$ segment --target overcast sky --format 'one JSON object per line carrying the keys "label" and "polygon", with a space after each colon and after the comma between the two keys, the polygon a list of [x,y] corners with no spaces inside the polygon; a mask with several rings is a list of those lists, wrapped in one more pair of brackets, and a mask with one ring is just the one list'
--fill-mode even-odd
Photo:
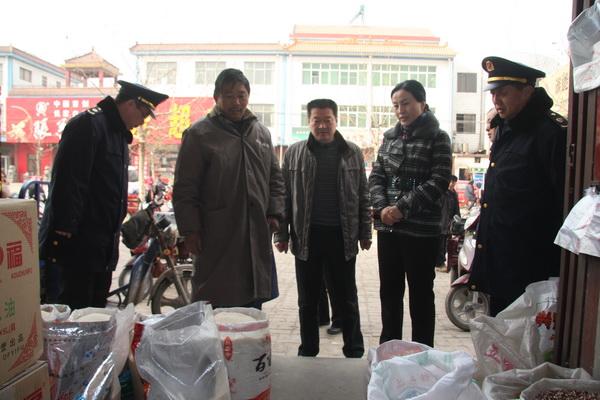
{"label": "overcast sky", "polygon": [[[164,1],[154,0],[104,0],[100,2],[78,2],[65,0],[37,1],[33,2],[13,0],[3,2],[0,29],[0,45],[11,45],[59,65],[66,59],[84,54],[95,48],[98,53],[120,69],[125,78],[135,79],[135,61],[128,49],[136,43],[251,42],[286,42],[295,24],[336,25],[348,25],[359,10],[361,5],[365,6],[364,24],[370,26],[412,27],[427,28],[456,50],[480,58],[487,55],[504,56],[525,62],[528,54],[562,59],[566,63],[566,33],[571,20],[572,0],[431,0],[427,1],[385,0],[268,0],[199,0],[195,1],[179,0]],[[358,24],[363,22],[358,16],[353,23]]]}

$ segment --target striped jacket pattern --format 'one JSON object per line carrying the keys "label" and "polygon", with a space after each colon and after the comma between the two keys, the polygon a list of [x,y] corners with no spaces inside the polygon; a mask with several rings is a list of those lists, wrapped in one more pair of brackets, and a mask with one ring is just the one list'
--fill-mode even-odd
{"label": "striped jacket pattern", "polygon": [[[451,143],[448,134],[439,128],[439,124],[432,112],[426,111],[413,123],[406,139],[402,139],[400,134],[401,130],[400,124],[384,133],[384,137],[369,179],[370,196],[375,218],[375,230],[388,231],[418,237],[429,237],[441,234],[441,198],[448,188],[452,162]],[[378,217],[382,209],[391,205],[397,205],[404,217],[400,222],[391,226],[383,224]]]}

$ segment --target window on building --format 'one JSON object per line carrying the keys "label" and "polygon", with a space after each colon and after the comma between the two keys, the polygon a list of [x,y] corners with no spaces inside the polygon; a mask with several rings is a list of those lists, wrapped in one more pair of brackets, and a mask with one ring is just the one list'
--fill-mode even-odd
{"label": "window on building", "polygon": [[367,113],[366,106],[350,105],[339,105],[338,108],[338,126],[346,128],[346,127],[353,128],[366,128],[366,117]]}
{"label": "window on building", "polygon": [[177,66],[176,62],[147,62],[146,79],[146,84],[176,84]]}
{"label": "window on building", "polygon": [[391,106],[373,106],[371,116],[371,128],[388,128],[393,126],[397,123],[397,118]]}
{"label": "window on building", "polygon": [[42,76],[41,79],[41,83],[43,87],[47,87],[48,83],[47,78],[46,76]]}
{"label": "window on building", "polygon": [[456,133],[476,133],[476,114],[456,114]]}
{"label": "window on building", "polygon": [[21,67],[19,69],[19,76],[20,80],[28,82],[32,82],[32,71],[28,69]]}
{"label": "window on building", "polygon": [[367,68],[366,64],[313,63],[302,63],[303,73],[302,83],[308,85],[332,85],[355,86],[366,86],[367,76]]}
{"label": "window on building", "polygon": [[61,82],[60,81],[56,81],[56,86],[57,88],[61,88]]}
{"label": "window on building", "polygon": [[214,84],[216,78],[219,73],[226,68],[226,62],[195,62],[195,80],[196,84],[201,84],[210,85]]}
{"label": "window on building", "polygon": [[273,76],[274,62],[244,62],[244,74],[248,79],[251,85],[271,85],[273,82]]}
{"label": "window on building", "polygon": [[420,65],[402,65],[380,64],[374,64],[372,70],[372,82],[373,86],[387,86],[392,87],[401,82],[410,79],[418,80],[425,88],[435,88],[437,83],[436,78],[436,74],[437,70],[436,66]]}
{"label": "window on building", "polygon": [[457,91],[463,93],[473,93],[477,92],[477,73],[457,73]]}
{"label": "window on building", "polygon": [[251,111],[258,119],[262,124],[268,127],[272,127],[274,120],[274,105],[270,104],[253,104],[248,106]]}

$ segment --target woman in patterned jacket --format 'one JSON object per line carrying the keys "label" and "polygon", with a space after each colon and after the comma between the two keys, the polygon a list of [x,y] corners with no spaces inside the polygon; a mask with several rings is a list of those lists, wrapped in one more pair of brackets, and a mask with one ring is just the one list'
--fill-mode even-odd
{"label": "woman in patterned jacket", "polygon": [[406,278],[409,288],[409,302],[412,325],[412,340],[433,347],[435,315],[433,284],[438,243],[441,230],[441,197],[448,187],[451,167],[451,148],[449,135],[440,129],[438,122],[426,103],[426,91],[418,81],[408,80],[395,86],[391,93],[392,104],[399,122],[395,127],[385,132],[369,181],[370,192],[377,233],[382,321],[381,343],[393,339],[402,339],[403,305]]}

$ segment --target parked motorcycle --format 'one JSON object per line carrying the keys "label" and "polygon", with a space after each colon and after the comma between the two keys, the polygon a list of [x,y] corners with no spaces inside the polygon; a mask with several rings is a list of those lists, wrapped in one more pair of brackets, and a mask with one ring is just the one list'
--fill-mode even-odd
{"label": "parked motorcycle", "polygon": [[464,331],[469,331],[469,321],[480,315],[489,315],[489,297],[485,294],[471,289],[468,284],[470,276],[470,270],[475,251],[476,241],[475,235],[479,217],[479,209],[474,208],[467,219],[455,218],[451,226],[451,237],[448,241],[448,264],[451,280],[451,287],[446,297],[445,306],[447,316],[454,325]]}
{"label": "parked motorcycle", "polygon": [[[126,265],[119,278],[119,287],[110,293],[109,296],[115,295],[119,296],[119,305],[137,304],[147,297],[153,313],[165,313],[172,309],[178,308],[191,302],[191,279],[193,271],[193,266],[188,254],[184,250],[181,239],[176,229],[173,213],[155,212],[161,206],[152,201],[146,208],[139,211],[123,224],[122,235],[124,244],[131,249],[134,255]],[[120,301],[123,294],[124,300]]]}

